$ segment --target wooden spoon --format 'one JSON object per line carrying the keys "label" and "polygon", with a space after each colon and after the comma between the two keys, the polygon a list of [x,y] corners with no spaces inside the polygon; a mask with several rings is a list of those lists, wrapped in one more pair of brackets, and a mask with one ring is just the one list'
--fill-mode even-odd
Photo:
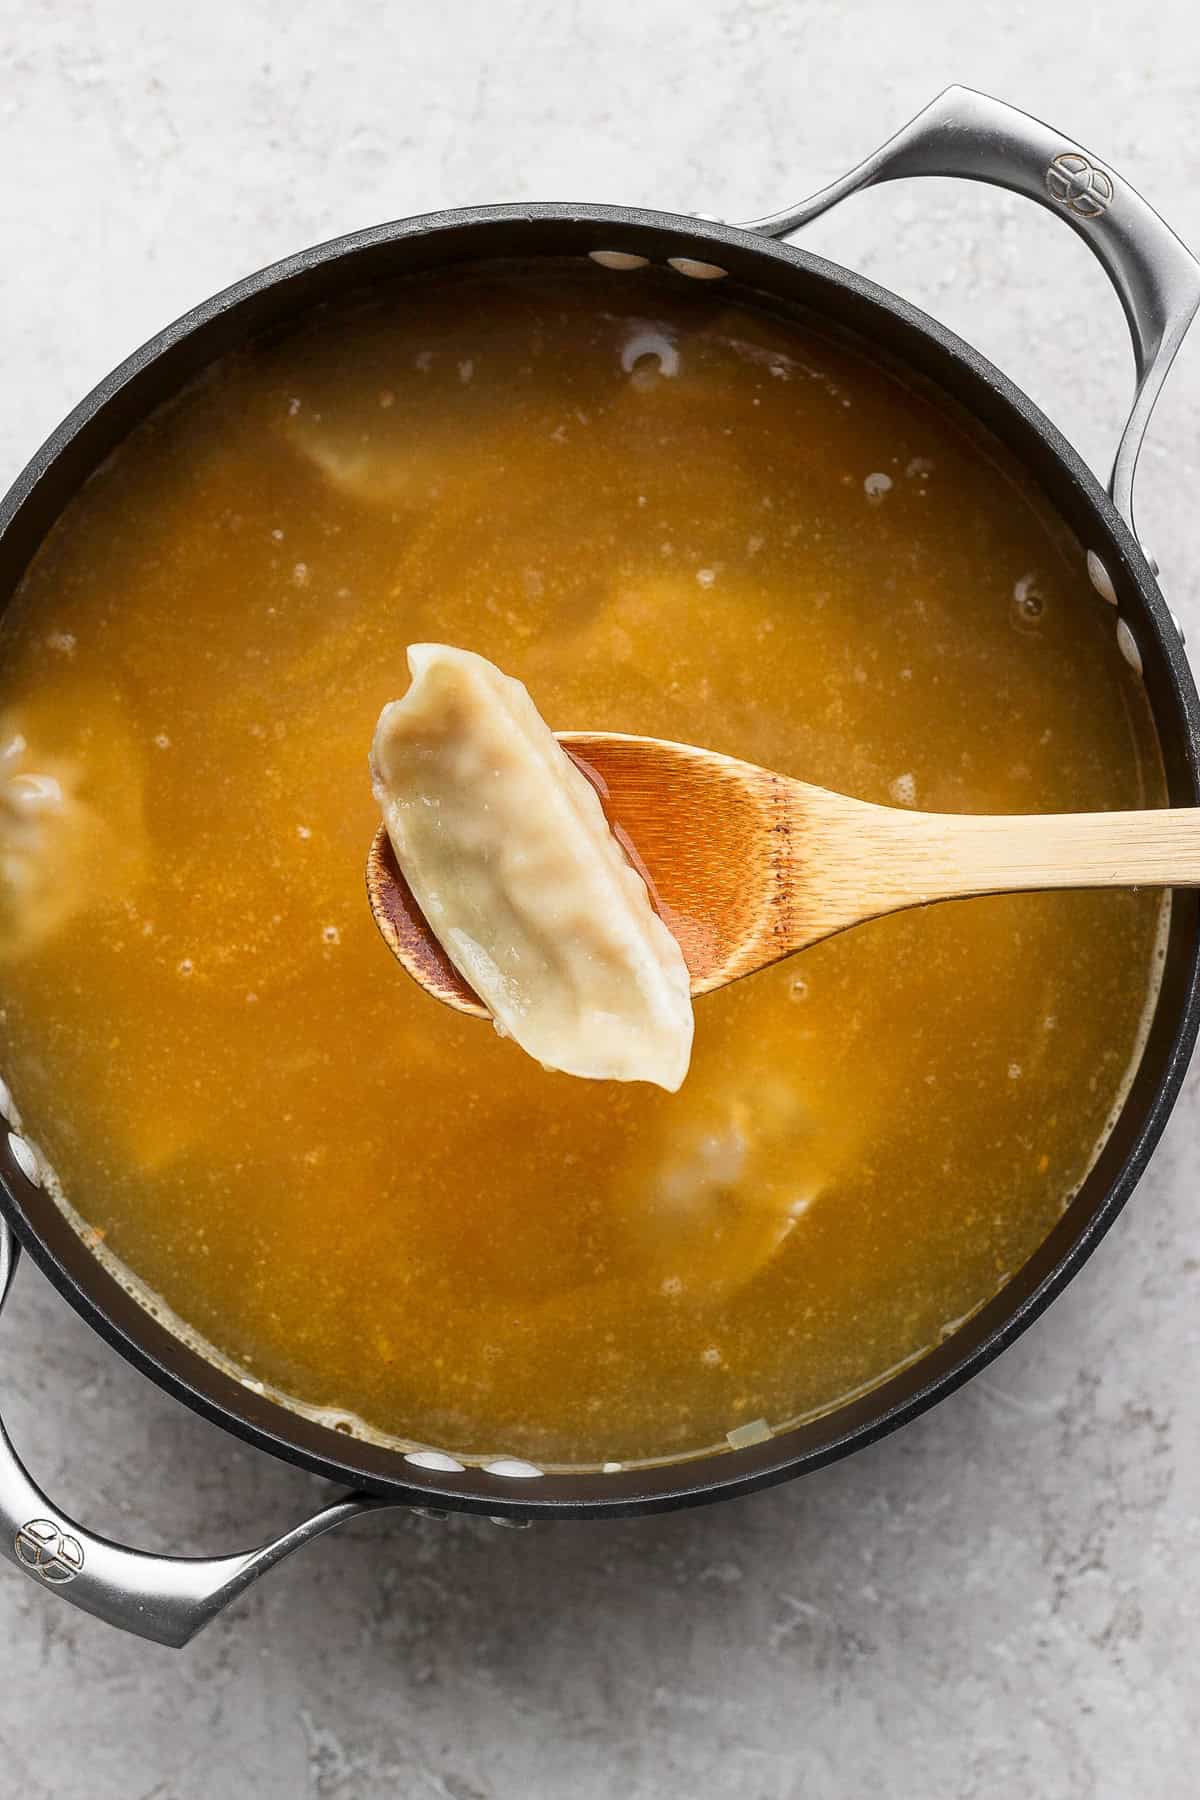
{"label": "wooden spoon", "polygon": [[[1200,885],[1200,808],[1055,815],[997,816],[928,813],[867,803],[705,749],[649,738],[573,732],[558,739],[598,790],[608,819],[648,886],[652,902],[680,944],[696,996],[708,993],[847,928],[891,912],[946,899],[1001,892],[1061,888]],[[382,937],[410,975],[433,996],[467,1014],[491,1016],[433,938],[399,869],[382,825],[369,848],[366,874],[371,908]]]}

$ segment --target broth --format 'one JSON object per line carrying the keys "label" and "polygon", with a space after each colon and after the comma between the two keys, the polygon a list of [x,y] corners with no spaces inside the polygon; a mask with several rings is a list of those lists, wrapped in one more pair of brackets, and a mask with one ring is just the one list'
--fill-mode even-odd
{"label": "broth", "polygon": [[0,1055],[29,1129],[102,1246],[250,1380],[374,1433],[474,1457],[509,1453],[565,1465],[685,1455],[829,1408],[914,1357],[988,1298],[1042,1241],[1091,1164],[1134,1063],[1156,979],[1161,900],[1157,893],[1066,893],[973,900],[880,920],[697,1003],[693,1069],[679,1094],[548,1074],[489,1029],[430,1001],[401,972],[376,934],[363,893],[363,859],[377,821],[365,761],[379,708],[405,688],[405,645],[432,638],[477,650],[523,681],[553,727],[625,731],[695,742],[872,800],[958,811],[1042,811],[1156,805],[1164,791],[1149,712],[1075,542],[991,441],[858,348],[662,270],[622,274],[568,261],[440,272],[309,318],[290,332],[230,357],[136,430],[71,504],[40,551],[2,624],[0,702],[7,773],[58,784],[12,795],[0,852]]}

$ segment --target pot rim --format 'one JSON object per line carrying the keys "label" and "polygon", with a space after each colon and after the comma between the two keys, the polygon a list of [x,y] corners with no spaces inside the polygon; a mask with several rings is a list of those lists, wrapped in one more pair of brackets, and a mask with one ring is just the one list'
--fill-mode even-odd
{"label": "pot rim", "polygon": [[[976,1340],[918,1383],[896,1375],[814,1423],[842,1426],[808,1449],[788,1448],[808,1427],[785,1429],[764,1443],[611,1474],[547,1472],[534,1481],[470,1467],[451,1475],[414,1466],[397,1451],[311,1424],[278,1402],[259,1397],[190,1350],[127,1296],[78,1238],[53,1201],[27,1178],[6,1136],[0,1144],[0,1205],[26,1250],[78,1313],[119,1353],[176,1398],[243,1441],[313,1472],[395,1500],[512,1518],[648,1513],[730,1497],[815,1469],[882,1438],[953,1392],[1024,1331],[1081,1268],[1125,1204],[1150,1157],[1178,1095],[1200,1022],[1200,941],[1193,930],[1191,945],[1178,954],[1176,1012],[1159,1053],[1162,1066],[1136,1132],[1104,1192],[1030,1291],[1016,1299],[1009,1293],[1045,1251],[1038,1252],[947,1344],[966,1334]],[[950,404],[973,414],[984,396],[1017,436],[1033,434],[1094,524],[1110,575],[1137,596],[1142,654],[1157,667],[1163,699],[1175,706],[1182,751],[1178,784],[1187,790],[1185,803],[1200,804],[1200,701],[1176,628],[1141,548],[1096,477],[1041,410],[990,361],[916,306],[862,275],[748,228],[645,208],[544,202],[443,210],[374,226],[320,243],[258,270],[198,304],[132,353],[94,388],[49,436],[0,502],[0,543],[29,509],[46,517],[33,525],[34,548],[67,501],[43,503],[43,485],[89,428],[169,353],[243,313],[256,298],[296,287],[296,312],[320,301],[301,292],[315,273],[409,240],[426,240],[432,252],[427,264],[563,252],[540,237],[558,227],[581,246],[591,227],[604,228],[593,249],[643,249],[651,261],[674,255],[712,262],[721,250],[732,277],[746,271],[749,286],[779,299],[763,278],[773,265],[802,273],[810,285],[886,322],[893,333],[932,348],[939,369],[953,371],[974,401],[933,375]],[[526,248],[439,258],[439,241],[482,238],[498,227],[530,228]],[[877,351],[854,324],[848,328],[878,360],[898,357],[885,340]],[[136,1330],[112,1317],[117,1295],[137,1313]],[[141,418],[185,383],[177,380],[130,418]],[[196,366],[216,360],[226,346],[207,350]],[[1154,1036],[1167,1003],[1164,990],[1156,1007]],[[936,1350],[920,1358],[917,1369],[938,1361]],[[34,1221],[40,1212],[49,1224],[45,1236]]]}

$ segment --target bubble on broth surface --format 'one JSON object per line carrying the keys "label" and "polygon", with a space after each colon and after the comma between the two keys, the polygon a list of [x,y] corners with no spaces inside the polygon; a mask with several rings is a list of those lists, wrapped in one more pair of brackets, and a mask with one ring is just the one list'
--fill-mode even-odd
{"label": "bubble on broth surface", "polygon": [[1016,581],[1012,591],[1011,612],[1013,624],[1020,630],[1033,631],[1040,627],[1047,605],[1036,574],[1025,574]]}
{"label": "bubble on broth surface", "polygon": [[626,373],[636,375],[674,377],[680,372],[680,352],[672,338],[659,328],[647,327],[637,331],[625,341],[620,353],[620,363]]}

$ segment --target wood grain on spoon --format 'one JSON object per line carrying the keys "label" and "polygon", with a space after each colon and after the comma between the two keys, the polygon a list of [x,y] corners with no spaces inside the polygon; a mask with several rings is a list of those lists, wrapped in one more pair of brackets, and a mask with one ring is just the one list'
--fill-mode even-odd
{"label": "wood grain on spoon", "polygon": [[[927,813],[859,801],[711,751],[650,738],[576,732],[558,734],[559,740],[598,790],[609,821],[647,883],[652,901],[681,946],[695,996],[710,992],[854,925],[896,911],[940,900],[1008,891],[1141,885],[1200,886],[1200,808],[1086,814],[1002,816]],[[467,1014],[490,1016],[425,925],[381,826],[367,854],[367,888],[379,932],[408,973],[435,997]]]}

